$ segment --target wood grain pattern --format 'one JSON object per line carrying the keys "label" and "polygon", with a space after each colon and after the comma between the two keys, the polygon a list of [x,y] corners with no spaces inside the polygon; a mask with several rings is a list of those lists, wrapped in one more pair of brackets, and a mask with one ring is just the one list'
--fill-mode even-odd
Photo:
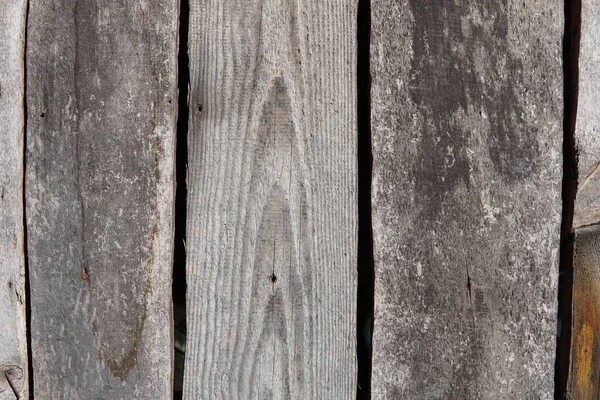
{"label": "wood grain pattern", "polygon": [[581,10],[579,64],[579,74],[575,139],[578,156],[578,186],[575,199],[573,225],[574,233],[572,324],[570,363],[567,393],[568,399],[597,399],[600,388],[600,242],[600,177],[598,165],[600,161],[600,143],[597,132],[600,115],[597,105],[600,100],[600,84],[596,81],[600,68],[600,57],[597,50],[598,40],[600,36],[600,4],[593,1],[581,0]]}
{"label": "wood grain pattern", "polygon": [[600,111],[597,106],[600,102],[600,83],[597,78],[600,71],[600,55],[597,50],[598,40],[600,36],[600,4],[594,1],[581,0],[581,25],[579,57],[579,79],[575,138],[578,157],[578,187],[575,204],[573,227],[575,229],[600,222],[600,141],[598,137],[598,124],[600,120]]}
{"label": "wood grain pattern", "polygon": [[600,372],[600,227],[593,226],[576,230],[575,237],[573,287],[573,300],[571,367],[569,375],[568,399],[598,399]]}
{"label": "wood grain pattern", "polygon": [[563,3],[559,1],[470,1],[375,0],[372,4],[373,19],[372,32],[373,219],[375,271],[375,305],[373,351],[373,399],[553,399],[562,162],[562,95],[561,40],[563,25]]}
{"label": "wood grain pattern", "polygon": [[25,306],[25,278],[22,188],[23,176],[24,104],[24,78],[25,22],[26,0],[5,0],[0,6],[0,148],[2,152],[0,159],[0,400],[12,400],[17,397],[12,385],[18,394],[27,399],[28,385],[27,373],[28,369]]}
{"label": "wood grain pattern", "polygon": [[357,207],[356,202],[356,47],[355,43],[356,3],[338,0],[296,2],[284,0],[247,1],[237,0],[192,0],[190,20],[190,110],[187,242],[188,328],[184,385],[184,399],[349,399],[355,397],[356,373],[355,344]]}
{"label": "wood grain pattern", "polygon": [[27,58],[27,133],[26,198],[31,301],[31,327],[35,399],[167,399],[172,397],[173,347],[171,289],[174,179],[173,175],[177,101],[177,0],[102,1],[40,0],[31,3],[29,12]]}

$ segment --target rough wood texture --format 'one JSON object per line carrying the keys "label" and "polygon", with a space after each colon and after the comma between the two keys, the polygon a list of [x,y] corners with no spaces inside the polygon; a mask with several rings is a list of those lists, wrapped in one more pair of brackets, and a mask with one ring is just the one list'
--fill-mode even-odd
{"label": "rough wood texture", "polygon": [[10,386],[12,382],[17,393],[27,398],[28,385],[27,374],[27,351],[25,305],[24,239],[22,193],[23,167],[24,107],[24,41],[26,0],[4,0],[0,6],[0,148],[2,153],[0,157],[0,400],[14,400],[17,396]]}
{"label": "rough wood texture", "polygon": [[600,285],[600,207],[600,177],[598,165],[600,158],[600,141],[598,137],[598,124],[600,120],[600,111],[597,106],[600,101],[600,84],[597,79],[600,68],[600,56],[597,48],[600,35],[600,4],[594,1],[581,0],[581,35],[579,57],[579,80],[575,139],[578,156],[578,188],[575,200],[573,227],[575,234],[573,265],[573,281],[571,355],[567,395],[570,399],[598,399],[600,372]]}
{"label": "rough wood texture", "polygon": [[192,0],[190,22],[190,112],[187,243],[188,259],[188,327],[184,389],[185,399],[350,399],[355,397],[356,376],[355,343],[357,211],[356,198],[356,48],[355,44],[356,2],[341,0],[311,0],[300,3],[291,1]]}
{"label": "rough wood texture", "polygon": [[173,350],[171,300],[172,236],[173,226],[173,172],[177,93],[176,75],[178,4],[176,0],[137,1],[125,2],[114,0],[99,2],[67,0],[39,0],[30,4],[27,53],[27,109],[26,198],[31,301],[31,324],[35,399],[169,399],[172,394],[172,362]]}
{"label": "rough wood texture", "polygon": [[372,44],[373,212],[375,272],[375,314],[373,346],[373,399],[552,399],[553,395],[558,256],[561,201],[562,92],[561,43],[563,24],[563,3],[556,0],[519,1],[373,0]]}
{"label": "rough wood texture", "polygon": [[600,372],[600,341],[599,337],[600,323],[600,227],[593,226],[577,230],[574,253],[573,298],[573,311],[572,328],[571,365],[569,376],[568,399],[598,399]]}
{"label": "rough wood texture", "polygon": [[600,72],[600,54],[598,50],[598,40],[600,36],[600,3],[589,0],[581,0],[581,33],[579,57],[579,81],[575,138],[578,157],[578,190],[576,196],[573,229],[600,222],[600,159],[600,142],[598,134],[598,124],[600,120],[600,82],[597,77]]}

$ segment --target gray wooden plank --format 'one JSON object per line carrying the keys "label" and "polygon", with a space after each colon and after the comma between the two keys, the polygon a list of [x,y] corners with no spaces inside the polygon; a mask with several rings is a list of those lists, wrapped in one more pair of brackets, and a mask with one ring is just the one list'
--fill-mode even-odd
{"label": "gray wooden plank", "polygon": [[373,0],[372,35],[373,220],[375,273],[375,300],[372,391],[374,399],[553,399],[562,165],[562,95],[561,40],[563,25],[563,3],[559,1],[495,1]]}
{"label": "gray wooden plank", "polygon": [[173,346],[171,288],[174,180],[173,176],[177,102],[177,52],[178,4],[176,0],[86,2],[71,0],[39,0],[31,3],[29,12],[27,56],[27,97],[26,202],[31,301],[31,328],[35,399],[167,399],[172,397]]}
{"label": "gray wooden plank", "polygon": [[24,49],[26,0],[6,0],[0,6],[0,148],[2,152],[0,159],[0,354],[0,400],[14,400],[18,394],[27,399],[28,393],[28,372],[25,303],[25,279],[23,213],[22,193],[23,171],[24,105]]}
{"label": "gray wooden plank", "polygon": [[355,341],[357,213],[356,198],[356,3],[339,0],[313,0],[301,2],[222,0],[192,0],[190,18],[190,110],[187,245],[188,323],[184,385],[184,398],[239,399],[347,399],[355,397],[356,375]]}
{"label": "gray wooden plank", "polygon": [[600,55],[597,50],[598,38],[600,38],[600,4],[593,1],[581,0],[581,30],[579,56],[579,79],[575,139],[578,157],[578,189],[576,196],[573,225],[574,229],[600,222],[600,167],[600,142],[597,131],[600,120],[600,111],[598,107],[600,100],[600,83],[597,78],[600,71]]}

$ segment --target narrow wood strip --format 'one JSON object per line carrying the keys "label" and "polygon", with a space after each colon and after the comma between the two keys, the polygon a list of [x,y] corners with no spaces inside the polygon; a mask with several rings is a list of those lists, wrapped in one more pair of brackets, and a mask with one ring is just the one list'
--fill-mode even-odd
{"label": "narrow wood strip", "polygon": [[24,241],[22,190],[23,173],[24,107],[24,76],[25,24],[26,0],[5,0],[0,7],[0,148],[2,152],[0,159],[0,400],[14,400],[17,394],[27,399],[28,393],[28,369],[26,327]]}
{"label": "narrow wood strip", "polygon": [[571,365],[568,390],[570,399],[598,399],[600,372],[600,227],[594,226],[578,229],[575,236],[573,287],[572,344],[571,351]]}
{"label": "narrow wood strip", "polygon": [[600,111],[598,107],[600,100],[600,83],[597,78],[600,71],[600,57],[597,50],[597,44],[600,37],[600,3],[589,0],[581,0],[579,59],[578,68],[579,78],[577,96],[577,111],[575,137],[578,160],[578,190],[576,196],[573,228],[596,224],[600,221],[600,140],[598,140],[598,124],[600,120]]}
{"label": "narrow wood strip", "polygon": [[600,3],[588,0],[581,0],[580,25],[576,27],[580,29],[579,55],[570,55],[577,58],[579,79],[577,90],[575,140],[578,157],[578,185],[575,201],[573,224],[574,234],[572,317],[570,364],[566,399],[598,399],[600,387],[600,228],[600,182],[598,165],[600,161],[600,144],[598,140],[598,124],[600,120],[600,112],[598,108],[600,86],[597,79],[600,68],[600,58],[597,53],[598,39],[600,35]]}

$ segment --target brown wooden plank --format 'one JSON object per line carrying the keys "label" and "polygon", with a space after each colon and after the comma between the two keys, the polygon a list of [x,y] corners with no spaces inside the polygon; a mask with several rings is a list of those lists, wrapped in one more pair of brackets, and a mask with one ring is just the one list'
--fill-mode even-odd
{"label": "brown wooden plank", "polygon": [[20,395],[27,399],[28,391],[28,372],[25,303],[24,239],[22,193],[23,169],[24,105],[24,45],[26,0],[5,0],[0,7],[0,148],[3,152],[0,156],[0,390],[0,400],[13,400]]}
{"label": "brown wooden plank", "polygon": [[239,399],[350,399],[355,397],[356,384],[355,345],[357,207],[356,202],[356,47],[355,43],[356,3],[339,0],[313,0],[301,2],[222,0],[192,0],[190,20],[190,110],[187,245],[188,325],[184,387],[184,398]]}
{"label": "brown wooden plank", "polygon": [[172,362],[173,355],[171,285],[174,180],[173,173],[177,102],[176,72],[178,4],[176,0],[87,2],[71,0],[41,0],[30,3],[27,48],[27,109],[26,198],[31,301],[31,328],[35,399],[169,399],[172,394]]}
{"label": "brown wooden plank", "polygon": [[497,1],[377,0],[372,3],[373,20],[372,31],[373,220],[375,271],[375,304],[373,350],[373,399],[553,399],[562,163],[562,95],[561,40],[563,25],[563,3],[559,1]]}
{"label": "brown wooden plank", "polygon": [[600,375],[600,342],[599,338],[600,326],[600,227],[596,226],[577,229],[574,253],[573,298],[571,365],[569,376],[569,399],[597,399],[600,387],[599,383]]}

